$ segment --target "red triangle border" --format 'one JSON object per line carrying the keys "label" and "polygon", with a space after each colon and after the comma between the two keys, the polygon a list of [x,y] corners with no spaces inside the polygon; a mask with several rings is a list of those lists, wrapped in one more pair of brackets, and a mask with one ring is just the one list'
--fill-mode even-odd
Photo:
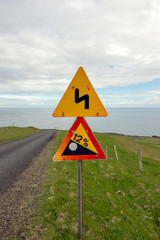
{"label": "red triangle border", "polygon": [[[60,146],[58,150],[53,159],[53,161],[65,161],[82,160],[91,160],[106,159],[106,157],[103,151],[95,137],[92,132],[86,121],[83,117],[77,117],[73,125],[68,132],[66,136]],[[74,133],[78,127],[80,122],[86,131],[91,141],[98,153],[99,154],[85,155],[72,155],[62,156],[63,153],[68,144]]]}

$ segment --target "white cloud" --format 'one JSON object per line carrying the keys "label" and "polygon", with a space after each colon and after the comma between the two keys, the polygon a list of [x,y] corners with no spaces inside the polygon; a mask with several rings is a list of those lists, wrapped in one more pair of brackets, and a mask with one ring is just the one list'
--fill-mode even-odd
{"label": "white cloud", "polygon": [[79,0],[73,1],[75,0],[71,0],[66,2],[67,4],[67,5],[76,10],[80,10],[81,11],[85,9],[87,9],[93,6],[94,2],[91,0],[86,1],[84,0]]}
{"label": "white cloud", "polygon": [[104,88],[112,86],[126,86],[131,84],[148,82],[160,77],[160,30],[159,26],[160,18],[160,2],[157,0],[149,1],[145,0],[133,1],[100,0],[100,1],[91,0],[87,1],[81,0],[75,1],[71,0],[67,1],[61,0],[48,0],[44,1],[40,0],[9,1],[9,0],[4,1],[0,0],[1,11],[0,24],[0,93],[38,93],[63,92],[66,88],[72,79],[79,66],[83,66],[90,80],[95,88]]}
{"label": "white cloud", "polygon": [[138,92],[118,94],[100,94],[100,97],[103,103],[106,107],[135,107],[139,106],[144,107],[159,107],[160,105],[160,90],[156,90],[152,91],[148,91]]}
{"label": "white cloud", "polygon": [[60,96],[57,94],[51,95],[47,95],[37,94],[39,95],[31,94],[19,94],[21,95],[15,94],[0,94],[0,108],[9,107],[28,107],[32,106],[45,107],[56,107],[57,103],[60,99]]}

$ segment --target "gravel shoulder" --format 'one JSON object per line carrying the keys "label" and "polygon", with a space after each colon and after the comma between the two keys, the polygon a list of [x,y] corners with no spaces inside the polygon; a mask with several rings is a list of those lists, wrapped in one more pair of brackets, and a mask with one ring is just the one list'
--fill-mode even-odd
{"label": "gravel shoulder", "polygon": [[[54,144],[54,139],[45,145],[41,153],[38,154],[32,161],[28,167],[17,179],[12,186],[12,187],[7,189],[7,191],[0,195],[0,240],[13,239],[11,240],[18,239],[28,239],[24,236],[23,229],[30,226],[33,212],[36,206],[36,199],[41,192],[43,187],[42,182],[45,176],[47,167],[48,167],[51,161],[52,155],[52,151]],[[21,238],[17,237],[21,235]]]}

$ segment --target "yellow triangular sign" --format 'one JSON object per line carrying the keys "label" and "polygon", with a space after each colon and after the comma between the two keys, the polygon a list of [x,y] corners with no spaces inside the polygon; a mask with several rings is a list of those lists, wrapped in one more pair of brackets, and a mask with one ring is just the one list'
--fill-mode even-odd
{"label": "yellow triangular sign", "polygon": [[53,114],[54,117],[85,117],[83,116],[90,117],[94,117],[107,116],[108,114],[98,96],[93,87],[84,70],[82,67],[80,67],[74,77],[63,96],[55,110]]}

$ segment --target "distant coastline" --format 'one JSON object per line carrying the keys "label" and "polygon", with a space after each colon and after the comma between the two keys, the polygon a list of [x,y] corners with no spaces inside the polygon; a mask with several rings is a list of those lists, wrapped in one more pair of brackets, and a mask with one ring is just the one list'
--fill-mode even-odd
{"label": "distant coastline", "polygon": [[[119,134],[126,135],[136,136],[140,136],[159,137],[160,135],[160,108],[107,108],[108,117],[103,117],[95,118],[91,117],[85,118],[92,131],[99,132]],[[10,126],[14,126],[25,127],[32,126],[36,127],[40,129],[56,129],[69,130],[73,124],[76,118],[53,118],[52,115],[54,108],[0,108],[0,127]]]}

